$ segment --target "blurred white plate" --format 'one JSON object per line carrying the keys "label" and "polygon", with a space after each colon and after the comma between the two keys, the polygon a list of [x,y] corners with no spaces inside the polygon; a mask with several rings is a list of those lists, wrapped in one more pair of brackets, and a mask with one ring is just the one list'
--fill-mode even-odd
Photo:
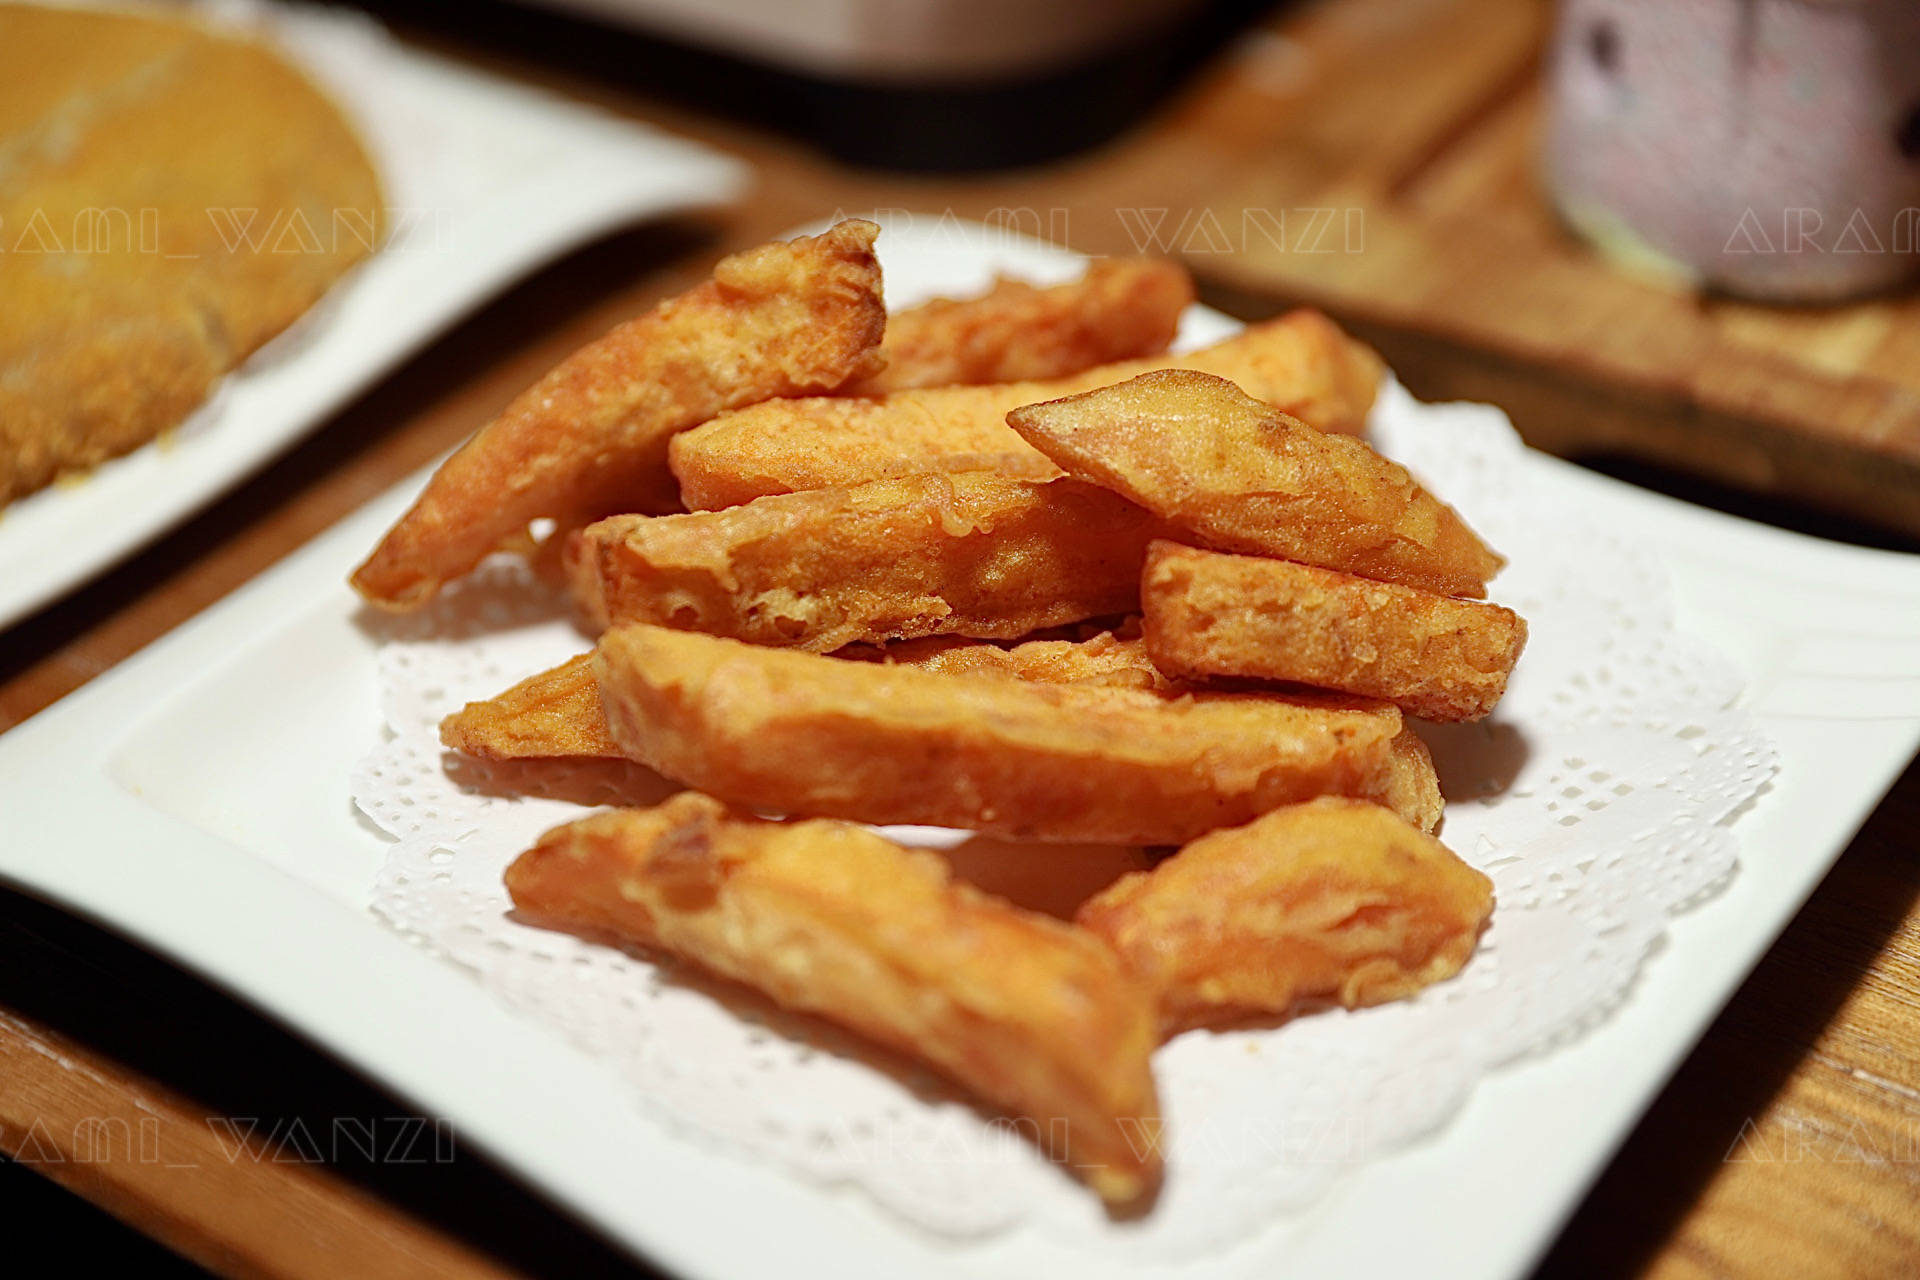
{"label": "blurred white plate", "polygon": [[[220,604],[0,740],[0,877],[131,935],[259,1006],[440,1119],[610,1234],[675,1272],[702,1277],[774,1274],[813,1264],[849,1278],[1160,1275],[1067,1251],[1035,1232],[960,1246],[904,1226],[855,1193],[830,1191],[674,1137],[626,1103],[623,1082],[545,1027],[515,1016],[454,969],[381,926],[364,906],[384,845],[348,803],[348,775],[380,728],[374,641],[360,629],[344,576],[417,490],[416,476]],[[1920,559],[1827,544],[1713,514],[1534,455],[1528,472],[1545,493],[1630,524],[1667,551],[1683,625],[1721,647],[1751,674],[1746,700],[1779,749],[1780,775],[1740,823],[1743,869],[1722,896],[1671,923],[1666,946],[1613,1017],[1570,1046],[1486,1078],[1454,1121],[1427,1142],[1359,1169],[1312,1206],[1225,1253],[1179,1265],[1184,1277],[1412,1275],[1482,1279],[1523,1275],[1673,1068],[1837,856],[1920,741]],[[890,277],[900,295],[983,284],[989,266],[1053,280],[1076,269],[1072,256],[943,224],[908,241],[896,223]]]}
{"label": "blurred white plate", "polygon": [[395,228],[393,240],[335,287],[314,310],[219,385],[209,403],[181,428],[84,476],[0,508],[0,628],[90,578],[200,508],[314,428],[429,340],[522,274],[599,234],[661,214],[723,203],[745,188],[745,166],[705,147],[406,49],[370,22],[333,12],[226,6],[214,12],[264,27],[329,88],[366,136],[382,170]]}

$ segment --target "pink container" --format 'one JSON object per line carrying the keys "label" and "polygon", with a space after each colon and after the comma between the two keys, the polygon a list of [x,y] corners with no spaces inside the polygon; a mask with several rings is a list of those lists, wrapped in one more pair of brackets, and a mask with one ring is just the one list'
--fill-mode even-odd
{"label": "pink container", "polygon": [[1545,166],[1551,195],[1568,221],[1614,257],[1731,292],[1775,300],[1825,301],[1892,288],[1920,269],[1920,0],[1563,0],[1551,58],[1552,107]]}

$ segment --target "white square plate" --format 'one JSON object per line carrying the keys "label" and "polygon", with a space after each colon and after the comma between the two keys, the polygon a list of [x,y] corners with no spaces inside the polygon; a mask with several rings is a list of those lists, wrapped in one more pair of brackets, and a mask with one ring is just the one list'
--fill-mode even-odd
{"label": "white square plate", "polygon": [[[407,945],[364,907],[384,846],[348,801],[348,775],[380,731],[373,641],[359,629],[345,575],[415,492],[416,480],[370,505],[231,598],[0,740],[0,876],[129,934],[254,1003],[461,1130],[520,1173],[659,1264],[694,1277],[758,1274],[814,1258],[846,1277],[1084,1275],[1107,1267],[1028,1234],[976,1244],[949,1244],[904,1226],[853,1193],[827,1190],[672,1137],[629,1105],[613,1075],[545,1028],[513,1015],[452,967]],[[1570,1046],[1489,1076],[1450,1125],[1427,1142],[1357,1170],[1311,1207],[1230,1251],[1179,1267],[1181,1276],[1518,1276],[1534,1261],[1635,1118],[1841,850],[1920,742],[1920,559],[1820,543],[1663,499],[1539,455],[1528,457],[1530,483],[1631,525],[1667,553],[1683,625],[1719,645],[1750,674],[1746,702],[1779,747],[1780,775],[1739,825],[1744,867],[1724,895],[1672,923],[1667,944],[1614,1017]],[[942,226],[918,236],[891,270],[896,292],[983,277],[989,264],[1044,279],[1073,273],[1073,256]]]}
{"label": "white square plate", "polygon": [[[745,166],[708,148],[405,48],[364,18],[243,5],[238,9],[327,87],[360,127],[383,173],[393,230],[390,241],[331,290],[310,313],[217,386],[209,403],[175,431],[72,482],[56,485],[0,508],[0,628],[90,578],[210,501],[315,427],[430,339],[522,274],[593,237],[652,216],[724,203],[745,188]],[[233,231],[263,244],[274,228],[234,223]]]}

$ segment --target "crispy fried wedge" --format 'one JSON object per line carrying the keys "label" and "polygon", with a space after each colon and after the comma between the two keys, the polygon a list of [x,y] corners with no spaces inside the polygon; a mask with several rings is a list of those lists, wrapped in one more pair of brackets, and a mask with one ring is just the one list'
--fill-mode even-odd
{"label": "crispy fried wedge", "polygon": [[1287,559],[1450,595],[1479,597],[1502,563],[1453,510],[1428,493],[1402,467],[1353,438],[1318,432],[1218,376],[1189,370],[1165,370],[1057,401],[1016,408],[1007,418],[1017,432],[1069,473],[1114,490],[1215,549]]}
{"label": "crispy fried wedge", "polygon": [[672,510],[677,496],[664,462],[672,434],[734,408],[775,397],[817,394],[877,371],[884,318],[872,223],[848,221],[820,236],[767,245],[721,260],[709,281],[620,327],[572,355],[520,396],[440,467],[421,496],[353,576],[354,585],[370,602],[393,609],[415,608],[494,550],[524,539],[530,521],[551,516],[564,525],[621,510]]}
{"label": "crispy fried wedge", "polygon": [[929,470],[995,470],[1018,475],[1055,475],[1055,465],[1006,426],[1006,415],[1015,408],[1101,387],[1162,367],[1201,370],[1226,377],[1323,431],[1356,432],[1362,428],[1381,373],[1379,358],[1316,312],[1296,311],[1196,353],[1106,365],[1059,380],[907,391],[876,397],[817,397],[756,406],[715,419],[675,438],[669,453],[685,505],[696,510],[734,505],[767,494],[813,489]]}
{"label": "crispy fried wedge", "polygon": [[1392,704],[1326,695],[1201,694],[1175,698],[1127,688],[985,679],[762,647],[705,635],[634,624],[604,634],[593,663],[612,737],[635,759],[690,787],[765,811],[883,823],[917,823],[969,829],[1017,839],[1171,845],[1322,793],[1385,799],[1403,790],[1395,739],[1403,726]]}
{"label": "crispy fried wedge", "polygon": [[[494,698],[470,703],[441,722],[441,739],[447,747],[475,757],[497,760],[582,757],[625,758],[626,752],[610,737],[589,652],[527,679]],[[882,646],[852,645],[835,657],[897,665],[965,677],[1061,683],[1073,682],[1173,692],[1177,686],[1152,664],[1140,639],[1101,633],[1084,641],[1038,640],[1006,648],[983,642],[947,637],[902,641]]]}
{"label": "crispy fried wedge", "polygon": [[1388,699],[1409,713],[1437,722],[1483,719],[1499,700],[1527,637],[1526,622],[1511,610],[1487,602],[1464,600],[1279,560],[1214,553],[1159,540],[1151,547],[1142,579],[1145,641],[1155,664],[1171,675],[1187,678],[1228,676],[1288,681]]}
{"label": "crispy fried wedge", "polygon": [[583,653],[554,668],[523,680],[493,699],[471,703],[443,720],[440,729],[443,745],[471,756],[496,760],[551,758],[623,758],[627,755],[608,731],[591,663],[592,653]]}
{"label": "crispy fried wedge", "polygon": [[[882,348],[885,364],[879,373],[839,389],[842,395],[879,395],[901,390],[1061,378],[1098,365],[1144,357],[1164,351],[1177,332],[1180,317],[1195,298],[1191,277],[1182,266],[1159,258],[1096,259],[1080,279],[1046,289],[1003,276],[986,294],[964,299],[937,298],[888,316]],[[575,524],[546,543],[536,566],[550,579],[567,582],[580,564],[566,544],[583,525]],[[595,586],[583,591],[573,582],[585,616],[603,628],[607,621]]]}
{"label": "crispy fried wedge", "polygon": [[933,474],[767,497],[724,510],[655,517],[615,516],[587,528],[581,553],[599,568],[582,604],[614,625],[643,622],[772,645],[827,651],[853,643],[948,634],[1013,640],[1045,627],[1137,609],[1141,565],[1158,523],[1141,508],[1096,486],[1075,480],[1027,481],[987,473]]}
{"label": "crispy fried wedge", "polygon": [[1331,797],[1271,811],[1251,824],[1202,836],[1150,872],[1129,874],[1081,907],[1077,922],[1109,942],[1159,993],[1163,1018],[1170,1029],[1288,1010],[1301,999],[1333,999],[1350,1008],[1395,1000],[1457,973],[1469,958],[1492,908],[1491,882],[1440,843],[1376,804]]}
{"label": "crispy fried wedge", "polygon": [[903,848],[859,827],[832,821],[769,823],[689,792],[652,809],[606,812],[551,831],[509,867],[505,878],[516,907],[536,918],[569,927],[607,932],[672,953],[761,991],[786,1007],[823,1016],[936,1068],[1002,1109],[1035,1120],[1050,1139],[1065,1129],[1064,1158],[1108,1201],[1126,1204],[1149,1190],[1159,1177],[1158,1109],[1149,1060],[1157,1033],[1152,997],[1104,944],[1073,926],[1013,906],[951,879],[946,862],[930,852]]}
{"label": "crispy fried wedge", "polygon": [[[1177,332],[1180,317],[1195,298],[1191,278],[1182,266],[1162,259],[1096,259],[1079,280],[1047,288],[1001,277],[985,295],[962,299],[937,298],[888,316],[882,350],[886,365],[879,373],[840,389],[842,395],[879,395],[902,390],[1062,378],[1095,366],[1150,356],[1164,351]],[[574,576],[584,566],[570,543],[583,525],[576,521],[545,542],[534,563],[545,578],[571,584],[585,617],[603,629],[607,622],[596,585]],[[1035,458],[1026,469],[1039,477],[1053,470]]]}
{"label": "crispy fried wedge", "polygon": [[1158,354],[1172,341],[1182,314],[1194,299],[1193,283],[1183,266],[1159,258],[1096,259],[1079,280],[1045,289],[1004,277],[982,296],[959,300],[937,299],[889,316],[883,347],[887,367],[847,390],[863,394],[880,394],[907,389],[1059,378],[1094,366]]}
{"label": "crispy fried wedge", "polygon": [[[611,737],[589,655],[583,654],[549,671],[531,677],[493,699],[472,703],[443,720],[440,737],[447,747],[481,759],[624,758],[629,754]],[[1178,698],[1192,690],[1161,673],[1148,658],[1141,640],[1100,634],[1083,641],[1040,640],[1005,648],[988,643],[941,637],[876,646],[851,646],[834,657],[891,665],[961,678],[1098,686],[1157,693],[1164,698]],[[1426,831],[1438,828],[1444,802],[1427,746],[1405,725],[1388,743],[1388,756],[1369,795]]]}

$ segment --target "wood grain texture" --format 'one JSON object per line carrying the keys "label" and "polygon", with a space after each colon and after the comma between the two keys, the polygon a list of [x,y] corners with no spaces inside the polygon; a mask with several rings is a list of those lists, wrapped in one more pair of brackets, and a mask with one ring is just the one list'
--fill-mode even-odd
{"label": "wood grain texture", "polygon": [[[1128,136],[1070,163],[1009,175],[909,179],[844,168],[742,124],[696,115],[613,82],[569,71],[567,36],[540,43],[462,23],[462,43],[414,32],[443,51],[732,149],[759,169],[756,196],[719,223],[675,223],[612,238],[545,271],[474,316],[249,484],[113,572],[8,632],[0,643],[0,730],[21,721],[191,617],[455,443],[568,351],[701,277],[715,257],[836,209],[901,208],[1040,226],[1095,254],[1185,250],[1204,276],[1241,281],[1240,305],[1270,311],[1284,290],[1242,275],[1233,255],[1194,252],[1197,221],[1255,181],[1275,200],[1326,200],[1349,158],[1377,133],[1399,139],[1363,177],[1414,211],[1471,208],[1487,193],[1522,228],[1527,177],[1509,162],[1525,116],[1500,107],[1527,79],[1540,5],[1495,3],[1486,32],[1443,20],[1453,1],[1342,0],[1282,11]],[[1909,770],[1818,893],[1664,1093],[1544,1264],[1542,1275],[1905,1277],[1920,1254],[1920,884],[1911,858],[1920,824],[1920,770]],[[75,1188],[225,1275],[499,1275],[497,1253],[461,1241],[530,1236],[548,1274],[611,1274],[622,1265],[603,1244],[493,1171],[447,1172],[451,1200],[425,1215],[408,1194],[323,1175],[281,1180],[271,1162],[247,1162],[210,1182],[108,1169]],[[160,1143],[191,1142],[227,1089],[235,1054],[254,1062],[266,1022],[211,992],[189,1006],[195,1053],[151,1013],[194,1002],[188,979],[159,977],[132,949],[76,923],[57,963],[41,973],[0,965],[0,1137],[10,1150],[37,1115],[108,1114],[158,1119]],[[1670,425],[1708,418],[1676,381],[1570,383],[1529,351],[1579,352],[1600,339],[1649,364],[1667,339],[1625,294],[1572,313],[1526,298],[1476,292],[1476,308],[1511,304],[1539,331],[1532,348],[1477,346],[1358,307],[1348,315],[1426,390],[1501,400],[1538,425],[1589,397],[1587,416],[1630,443],[1641,413]],[[1776,368],[1782,348],[1881,382],[1915,367],[1912,328],[1735,311],[1720,319],[1743,342],[1748,395],[1788,400],[1819,384]],[[1304,269],[1318,299],[1380,291],[1401,279],[1428,300],[1498,265],[1499,225],[1443,275],[1411,212],[1364,224],[1368,251]],[[296,1042],[274,1049],[250,1113],[364,1114],[373,1104],[320,1055]],[[1432,51],[1433,75],[1418,79],[1367,64],[1348,98],[1321,95],[1313,61],[1376,47],[1383,36]],[[1818,463],[1758,447],[1729,407],[1713,472],[1756,483]],[[1424,128],[1435,116],[1468,123],[1434,164]],[[0,895],[0,924],[47,917],[48,908]],[[87,992],[104,985],[125,997],[84,1019]],[[1305,116],[1311,132],[1293,151],[1274,148]],[[1843,469],[1831,481],[1837,501],[1854,492]],[[1744,1147],[1762,1158],[1727,1160],[1751,1120]]]}
{"label": "wood grain texture", "polygon": [[1604,1175],[1542,1266],[1542,1275],[1640,1275],[1665,1279],[1792,1276],[1804,1280],[1911,1276],[1920,1258],[1920,931],[1920,880],[1913,860],[1920,820],[1920,764],[1909,768],[1827,878],[1676,1074]]}
{"label": "wood grain texture", "polygon": [[[1507,408],[1530,443],[1558,454],[1620,453],[1649,458],[1763,492],[1783,494],[1920,534],[1920,298],[1911,294],[1848,305],[1779,309],[1711,297],[1621,274],[1560,226],[1536,181],[1542,101],[1538,58],[1551,10],[1537,0],[1343,0],[1311,10],[1287,28],[1292,94],[1275,105],[1262,157],[1213,194],[1206,214],[1229,233],[1225,252],[1199,241],[1184,247],[1196,272],[1265,309],[1312,302],[1368,336],[1417,395],[1492,400]],[[1304,226],[1276,236],[1260,213],[1318,207],[1338,211],[1340,233],[1308,243]],[[1510,372],[1526,383],[1523,391],[1506,391]]]}
{"label": "wood grain texture", "polygon": [[[330,1141],[327,1130],[270,1143],[256,1136],[249,1119],[210,1124],[205,1112],[41,1024],[0,1010],[0,1150],[22,1165],[53,1179],[209,1269],[226,1276],[333,1275],[490,1278],[510,1275],[459,1241],[418,1223],[304,1158],[308,1137]],[[432,1146],[432,1126],[388,1126],[394,1133],[382,1135],[374,1118],[358,1117],[351,1137]]]}

